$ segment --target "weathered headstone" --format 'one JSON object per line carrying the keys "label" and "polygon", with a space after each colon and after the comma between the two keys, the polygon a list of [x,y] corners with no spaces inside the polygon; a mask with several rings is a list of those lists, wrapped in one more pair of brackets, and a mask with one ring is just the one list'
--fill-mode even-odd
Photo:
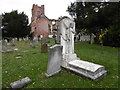
{"label": "weathered headstone", "polygon": [[90,41],[90,35],[86,34],[81,34],[80,39],[80,41]]}
{"label": "weathered headstone", "polygon": [[19,37],[19,41],[22,41],[21,37],[20,39]]}
{"label": "weathered headstone", "polygon": [[6,46],[2,46],[2,50],[0,51],[4,51],[3,52],[7,50],[7,47]]}
{"label": "weathered headstone", "polygon": [[46,38],[42,38],[41,41],[41,53],[47,53],[48,52],[47,39]]}
{"label": "weathered headstone", "polygon": [[7,46],[7,44],[6,40],[2,40],[2,45]]}
{"label": "weathered headstone", "polygon": [[15,46],[16,44],[15,45],[15,40],[13,38],[10,42],[11,46]]}
{"label": "weathered headstone", "polygon": [[41,45],[41,53],[47,53],[48,52],[48,48],[47,43],[45,43]]}
{"label": "weathered headstone", "polygon": [[5,40],[6,44],[8,42],[6,38]]}
{"label": "weathered headstone", "polygon": [[92,32],[90,40],[90,44],[93,44],[94,42],[94,38],[96,37]]}
{"label": "weathered headstone", "polygon": [[26,40],[29,40],[29,37],[26,37]]}
{"label": "weathered headstone", "polygon": [[39,45],[38,41],[38,37],[37,36],[33,38],[33,41],[34,45]]}
{"label": "weathered headstone", "polygon": [[4,40],[2,40],[2,51],[6,51],[7,49],[7,42]]}
{"label": "weathered headstone", "polygon": [[77,44],[79,37],[78,35],[75,35],[74,40]]}
{"label": "weathered headstone", "polygon": [[42,38],[41,41],[41,45],[46,43],[47,41],[47,39],[46,38]]}
{"label": "weathered headstone", "polygon": [[55,45],[51,47],[50,46],[50,51],[49,55],[48,62],[47,72],[44,74],[48,77],[49,77],[53,75],[58,73],[61,69],[60,65],[61,67],[62,55],[62,46],[60,45],[56,45],[58,44]]}

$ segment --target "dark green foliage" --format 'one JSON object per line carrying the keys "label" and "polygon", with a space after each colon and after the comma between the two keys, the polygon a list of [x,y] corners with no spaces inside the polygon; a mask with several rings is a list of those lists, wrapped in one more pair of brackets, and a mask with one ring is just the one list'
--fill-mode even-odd
{"label": "dark green foliage", "polygon": [[[84,2],[86,3],[79,2],[75,2],[77,3],[72,3],[70,4],[72,5],[68,6],[68,10],[67,10],[71,16],[75,19],[76,25],[76,30],[78,33],[84,30],[86,31],[86,29],[88,33],[93,33],[98,36],[96,37],[99,38],[99,35],[103,33],[105,29],[108,29],[108,34],[106,35],[104,35],[104,40],[103,45],[116,46],[120,46],[119,41],[120,43],[120,28],[118,24],[120,23],[120,7],[119,9],[120,3],[116,2],[109,3],[107,2],[108,3],[98,2]],[[98,40],[97,38],[96,40]]]}
{"label": "dark green foliage", "polygon": [[13,11],[9,13],[4,13],[3,16],[2,24],[4,27],[2,31],[3,37],[24,37],[29,34],[30,29],[28,25],[27,27],[28,23],[28,16],[23,13],[25,12],[20,13],[19,14],[17,10],[15,11]]}
{"label": "dark green foliage", "polygon": [[109,28],[109,32],[103,37],[103,45],[107,45],[112,46],[120,47],[120,29],[115,25],[114,25]]}

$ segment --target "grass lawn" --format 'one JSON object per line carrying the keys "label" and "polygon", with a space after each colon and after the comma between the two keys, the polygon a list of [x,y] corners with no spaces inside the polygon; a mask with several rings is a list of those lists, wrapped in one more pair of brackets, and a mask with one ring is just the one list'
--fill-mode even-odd
{"label": "grass lawn", "polygon": [[[75,44],[75,51],[82,61],[83,60],[88,61],[105,66],[106,70],[108,71],[107,76],[97,81],[93,81],[89,79],[82,76],[77,75],[71,72],[64,69],[61,70],[61,72],[54,76],[49,78],[45,77],[45,73],[47,69],[48,55],[48,53],[41,53],[40,44],[39,44],[37,48],[32,48],[26,44],[31,41],[19,41],[15,47],[10,47],[9,45],[9,48],[18,48],[19,50],[9,53],[3,53],[2,56],[2,87],[5,88],[9,87],[10,83],[16,81],[25,77],[28,77],[32,79],[32,83],[28,84],[25,88],[118,88],[118,54],[118,50],[117,48],[109,47],[104,46],[102,47],[98,45],[92,45],[84,43],[79,43]],[[14,57],[19,56],[23,57],[21,59],[17,59]],[[24,50],[28,50],[28,52],[21,52]],[[53,42],[52,39],[51,42]]]}

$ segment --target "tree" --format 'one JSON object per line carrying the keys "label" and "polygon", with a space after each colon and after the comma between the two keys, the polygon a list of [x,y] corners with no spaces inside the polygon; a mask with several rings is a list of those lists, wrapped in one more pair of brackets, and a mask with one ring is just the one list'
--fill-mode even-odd
{"label": "tree", "polygon": [[19,13],[18,12],[16,9],[15,11],[13,11],[9,13],[5,13],[1,16],[3,16],[2,24],[3,28],[2,31],[3,37],[15,37],[19,38],[20,37],[24,37],[29,34],[30,29],[29,31],[28,20],[28,16],[23,13],[25,12]]}
{"label": "tree", "polygon": [[[74,18],[76,23],[76,27],[78,30],[87,29],[89,33],[97,33],[98,28],[102,29],[104,24],[103,25],[103,21],[99,21],[101,20],[100,18],[100,14],[99,16],[100,12],[100,8],[101,10],[103,6],[104,7],[108,4],[106,3],[102,3],[98,2],[92,3],[94,2],[83,2],[85,3],[81,2],[77,2],[73,4],[72,2],[70,6],[68,6],[68,10],[67,10],[72,17],[76,17]],[[72,12],[72,16],[71,14]]]}
{"label": "tree", "polygon": [[[68,10],[67,10],[72,17],[74,17],[76,24],[77,32],[80,32],[82,30],[87,30],[87,32],[91,34],[92,33],[96,34],[98,36],[104,32],[107,28],[108,30],[109,31],[105,34],[107,34],[110,36],[104,35],[103,42],[104,40],[103,44],[106,45],[114,46],[118,46],[118,42],[120,42],[119,37],[120,39],[120,27],[118,27],[118,25],[120,22],[120,16],[119,11],[120,13],[119,9],[120,3],[114,2],[115,3],[106,2],[108,3],[100,2],[75,2],[77,3],[72,3],[70,4],[72,5],[68,6]],[[117,41],[113,39],[114,38],[118,39],[117,40]],[[100,37],[97,37],[97,38],[98,39]],[[108,39],[105,38],[110,38]],[[109,43],[108,41],[109,39]],[[120,47],[120,44],[119,45]]]}

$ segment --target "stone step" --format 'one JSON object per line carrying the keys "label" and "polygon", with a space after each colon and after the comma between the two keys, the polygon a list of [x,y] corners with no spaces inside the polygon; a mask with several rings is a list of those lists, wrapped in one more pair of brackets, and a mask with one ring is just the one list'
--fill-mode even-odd
{"label": "stone step", "polygon": [[77,73],[92,79],[94,80],[103,76],[106,75],[107,71],[105,70],[104,66],[92,63],[86,61],[78,60],[72,60],[74,61],[70,61],[68,64],[68,65],[67,69],[71,70]]}

